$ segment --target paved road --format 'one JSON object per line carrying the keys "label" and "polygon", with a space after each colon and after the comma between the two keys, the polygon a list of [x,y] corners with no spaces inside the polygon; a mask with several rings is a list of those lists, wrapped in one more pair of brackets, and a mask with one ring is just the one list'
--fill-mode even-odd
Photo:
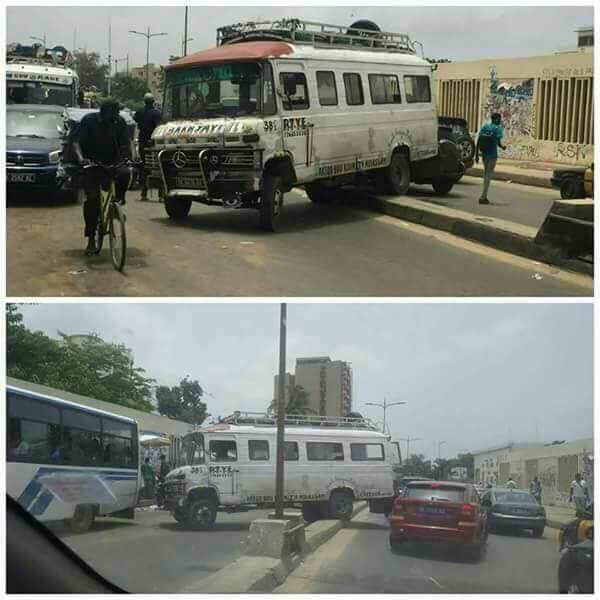
{"label": "paved road", "polygon": [[[276,591],[280,593],[473,593],[557,593],[558,548],[557,531],[547,528],[543,539],[533,539],[528,532],[514,535],[489,535],[487,551],[481,561],[474,562],[461,557],[455,550],[436,547],[419,549],[409,547],[397,554],[392,553],[389,547],[387,526],[381,517],[369,515],[370,519],[360,519],[341,531],[305,560]],[[374,529],[375,522],[384,528]]]}
{"label": "paved road", "polygon": [[[9,296],[440,296],[556,296],[592,294],[592,279],[497,251],[447,234],[370,211],[366,199],[358,197],[333,206],[313,206],[300,190],[287,194],[280,234],[262,233],[258,228],[256,211],[227,211],[219,207],[193,206],[190,218],[180,225],[169,221],[160,202],[141,203],[135,191],[128,194],[128,263],[125,275],[114,272],[106,249],[97,257],[84,257],[81,206],[19,201],[7,208],[7,290]],[[539,206],[539,189],[516,185],[509,188],[514,202]],[[447,201],[457,203],[462,195],[472,198],[478,193],[476,187],[467,183],[458,185]]]}
{"label": "paved road", "polygon": [[219,513],[214,530],[194,532],[182,529],[166,511],[137,510],[135,521],[106,518],[98,519],[91,531],[81,534],[73,534],[58,529],[59,537],[98,572],[112,582],[132,593],[172,593],[222,568],[242,555],[251,521],[258,518],[265,518],[270,511],[265,510],[231,514]]}

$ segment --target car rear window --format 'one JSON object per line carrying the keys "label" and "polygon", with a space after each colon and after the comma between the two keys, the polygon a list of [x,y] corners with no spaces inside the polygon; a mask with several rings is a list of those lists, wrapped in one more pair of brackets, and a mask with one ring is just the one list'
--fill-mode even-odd
{"label": "car rear window", "polygon": [[430,485],[409,485],[406,490],[405,497],[416,498],[426,500],[432,499],[453,502],[462,502],[464,499],[465,489],[448,486],[437,486],[433,487]]}
{"label": "car rear window", "polygon": [[529,494],[525,492],[496,492],[495,495],[496,502],[501,503],[511,503],[532,504],[536,504],[536,500]]}

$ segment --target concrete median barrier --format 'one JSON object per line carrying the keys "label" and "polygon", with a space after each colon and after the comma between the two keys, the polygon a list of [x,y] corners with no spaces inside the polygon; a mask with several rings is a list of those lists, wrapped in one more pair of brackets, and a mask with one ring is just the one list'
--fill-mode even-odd
{"label": "concrete median barrier", "polygon": [[[249,554],[238,559],[220,570],[181,589],[178,593],[211,593],[228,594],[261,593],[270,592],[285,581],[287,577],[302,561],[304,557],[314,551],[338,532],[343,526],[342,520],[321,520],[304,527],[302,535],[298,536],[296,514],[292,514],[290,519],[277,520],[273,519],[262,519],[253,521],[249,535]],[[299,553],[297,544],[285,541],[287,530],[297,539],[301,539],[302,548]],[[367,502],[358,502],[354,504],[353,517],[367,508]]]}

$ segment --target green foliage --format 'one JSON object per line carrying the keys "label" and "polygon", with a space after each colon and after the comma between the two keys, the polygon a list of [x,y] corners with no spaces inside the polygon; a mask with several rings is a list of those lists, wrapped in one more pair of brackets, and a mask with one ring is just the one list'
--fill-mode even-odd
{"label": "green foliage", "polygon": [[202,388],[197,380],[191,380],[187,376],[181,380],[179,385],[174,387],[162,386],[157,387],[156,394],[158,412],[163,415],[195,425],[201,425],[207,417],[207,406],[202,400],[204,393]]}
{"label": "green foliage", "polygon": [[432,465],[430,460],[425,460],[424,454],[412,454],[411,456],[405,459],[400,469],[395,469],[395,471],[404,476],[409,476],[432,477]]}
{"label": "green foliage", "polygon": [[111,94],[124,104],[133,110],[136,110],[143,105],[143,97],[147,90],[145,81],[139,78],[128,75],[124,73],[119,73],[113,77],[111,84]]}
{"label": "green foliage", "polygon": [[99,92],[105,89],[106,79],[109,73],[109,68],[108,64],[101,63],[100,53],[94,52],[79,51],[74,53],[76,64],[75,68],[79,76],[80,82],[80,86],[84,88],[89,88],[94,85]]}
{"label": "green foliage", "polygon": [[112,403],[150,412],[153,408],[151,400],[153,379],[146,377],[144,369],[135,366],[129,349],[122,344],[107,343],[96,334],[77,339],[60,333],[61,340],[51,338],[41,331],[31,331],[24,326],[22,316],[15,304],[9,304],[6,311],[7,319],[7,375],[35,383],[41,384]]}
{"label": "green foliage", "polygon": [[[293,415],[299,415],[316,414],[309,406],[309,396],[307,391],[301,386],[288,386],[288,400],[286,408],[286,414]],[[276,413],[277,401],[273,400],[268,409],[270,413]]]}

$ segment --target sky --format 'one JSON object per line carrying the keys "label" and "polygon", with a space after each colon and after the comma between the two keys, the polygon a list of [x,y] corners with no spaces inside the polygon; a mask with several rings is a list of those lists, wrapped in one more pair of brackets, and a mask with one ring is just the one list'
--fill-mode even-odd
{"label": "sky", "polygon": [[[189,10],[189,53],[214,46],[217,27],[245,20],[287,16],[347,26],[359,18],[374,20],[383,30],[406,33],[423,44],[425,55],[431,58],[448,58],[454,60],[532,56],[552,53],[557,49],[576,45],[575,28],[593,25],[593,8],[589,6],[537,6],[533,7],[505,6],[371,6],[367,7],[353,6],[247,6],[191,6]],[[7,42],[32,42],[28,36],[47,37],[47,46],[61,45],[99,52],[105,60],[108,53],[108,29],[111,22],[113,59],[121,59],[129,55],[130,66],[145,65],[146,39],[127,32],[133,30],[169,34],[151,39],[150,62],[166,64],[170,56],[181,53],[184,25],[184,6],[144,6],[20,6],[7,7]],[[126,62],[119,62],[118,69],[123,70]]]}
{"label": "sky", "polygon": [[[322,355],[352,363],[355,410],[374,419],[383,418],[380,409],[365,406],[365,402],[404,401],[408,404],[388,409],[388,421],[393,438],[422,438],[411,443],[411,451],[434,458],[440,447],[442,458],[505,443],[510,439],[517,442],[571,440],[592,437],[592,306],[588,304],[441,304],[289,304],[288,309],[287,370],[293,373],[296,357]],[[97,333],[107,341],[123,343],[132,349],[136,365],[141,367],[160,384],[175,385],[187,374],[205,387],[209,414],[222,417],[236,410],[265,411],[273,396],[274,375],[278,368],[279,328],[279,305],[270,303],[242,304],[163,304],[159,303],[41,304],[22,307],[26,326],[57,338],[58,329],[68,334]]]}

